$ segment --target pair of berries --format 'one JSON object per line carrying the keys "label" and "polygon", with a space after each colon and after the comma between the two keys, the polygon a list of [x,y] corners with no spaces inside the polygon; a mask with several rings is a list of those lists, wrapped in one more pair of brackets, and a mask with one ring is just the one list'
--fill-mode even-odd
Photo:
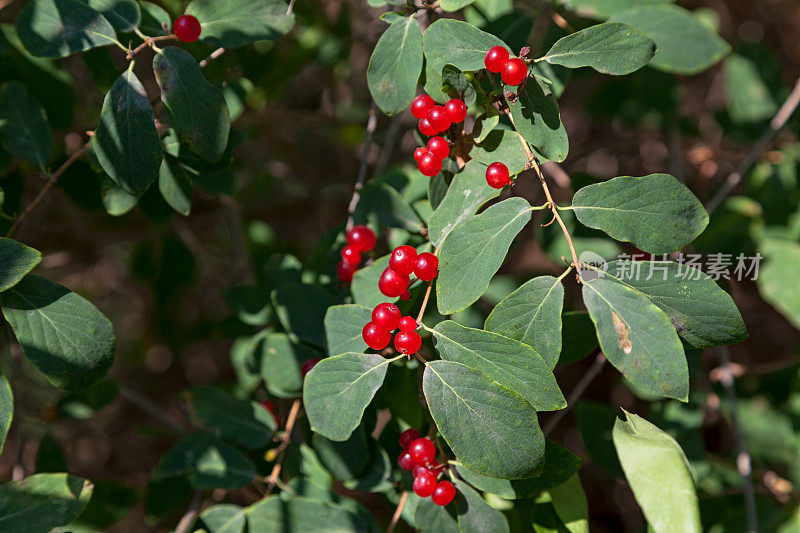
{"label": "pair of berries", "polygon": [[398,307],[390,303],[381,303],[374,308],[371,316],[372,320],[363,327],[362,338],[371,349],[381,350],[388,346],[391,340],[391,335],[394,330],[399,328],[400,332],[395,335],[394,346],[398,352],[409,355],[418,352],[422,343],[420,335],[416,333],[417,323],[411,316],[402,316]]}
{"label": "pair of berries", "polygon": [[461,99],[451,99],[443,106],[438,106],[435,102],[429,95],[424,94],[416,97],[411,104],[411,110],[412,114],[415,118],[420,119],[418,126],[421,133],[426,136],[431,137],[447,130],[453,124],[462,122],[467,117],[467,107]]}
{"label": "pair of berries", "polygon": [[367,226],[357,225],[347,232],[346,238],[348,244],[341,249],[341,260],[337,268],[337,274],[340,280],[345,283],[350,283],[354,274],[357,270],[362,258],[361,253],[370,251],[374,248],[376,240],[375,235]]}
{"label": "pair of berries", "polygon": [[415,150],[414,155],[419,171],[424,175],[428,177],[433,177],[441,171],[443,160],[449,155],[450,149],[448,142],[442,136],[433,136],[428,141],[425,147],[420,147]]}
{"label": "pair of berries", "polygon": [[434,254],[427,252],[418,254],[412,246],[405,245],[395,248],[390,257],[389,265],[382,274],[379,280],[379,291],[387,297],[397,297],[403,295],[410,283],[410,274],[415,274],[421,281],[432,281],[438,274],[438,259]]}
{"label": "pair of berries", "polygon": [[484,59],[484,65],[491,73],[500,73],[502,81],[508,85],[517,86],[523,83],[527,77],[528,73],[528,66],[525,61],[520,58],[509,58],[509,52],[503,46],[493,46],[487,53]]}
{"label": "pair of berries", "polygon": [[399,466],[405,470],[412,471],[414,477],[413,490],[419,497],[431,497],[434,503],[441,506],[447,505],[454,499],[456,492],[455,488],[449,480],[437,481],[437,475],[435,471],[442,467],[438,466],[429,467],[433,462],[436,452],[434,444],[430,439],[422,438],[417,430],[412,428],[405,431],[401,434],[399,441],[403,451],[398,459]]}
{"label": "pair of berries", "polygon": [[498,189],[502,189],[504,186],[512,184],[510,177],[509,171],[506,165],[500,162],[494,162],[488,166],[485,174],[487,183],[492,187]]}
{"label": "pair of berries", "polygon": [[197,41],[201,33],[201,25],[197,18],[192,15],[185,14],[177,18],[173,26],[173,33],[181,42],[192,42]]}

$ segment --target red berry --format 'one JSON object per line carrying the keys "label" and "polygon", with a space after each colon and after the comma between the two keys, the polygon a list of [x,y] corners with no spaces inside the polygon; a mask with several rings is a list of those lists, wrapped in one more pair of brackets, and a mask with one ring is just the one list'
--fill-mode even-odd
{"label": "red berry", "polygon": [[441,106],[434,106],[428,110],[426,118],[431,126],[435,129],[437,133],[445,131],[450,127],[451,123]]}
{"label": "red berry", "polygon": [[421,465],[427,464],[433,461],[436,451],[434,443],[429,438],[417,438],[409,445],[408,452],[414,464]]}
{"label": "red berry", "polygon": [[419,160],[429,151],[424,147],[420,147],[415,150],[413,155],[415,160],[415,161],[419,162]]}
{"label": "red berry", "polygon": [[400,436],[399,441],[400,446],[405,450],[407,450],[413,441],[420,437],[420,433],[414,428],[410,428],[402,432]]}
{"label": "red berry", "polygon": [[430,124],[427,118],[424,118],[419,121],[418,127],[420,132],[424,135],[429,137],[435,135],[440,132]]}
{"label": "red berry", "polygon": [[418,170],[424,175],[428,177],[433,177],[441,171],[442,164],[442,160],[436,157],[428,151],[425,155],[422,156],[418,162]]}
{"label": "red berry", "polygon": [[399,321],[398,326],[401,331],[412,332],[416,330],[418,326],[416,320],[410,316],[403,316]]}
{"label": "red berry", "polygon": [[410,107],[412,115],[417,119],[421,119],[425,117],[428,110],[436,104],[433,98],[426,94],[422,94],[413,99]]}
{"label": "red berry", "polygon": [[503,68],[501,76],[503,82],[509,85],[517,86],[523,83],[528,73],[528,66],[522,59],[514,58],[508,61]]}
{"label": "red berry", "polygon": [[398,464],[403,470],[411,471],[415,465],[408,451],[403,451],[398,458]]}
{"label": "red berry", "polygon": [[432,495],[432,501],[436,504],[442,506],[448,505],[454,498],[456,493],[456,489],[450,481],[444,480],[437,484]]}
{"label": "red berry", "polygon": [[361,253],[356,247],[351,245],[347,245],[342,248],[341,253],[342,260],[346,262],[356,266],[360,263],[361,259]]}
{"label": "red berry", "polygon": [[440,160],[442,160],[448,156],[450,151],[449,144],[443,137],[439,136],[434,136],[428,140],[427,145],[426,144],[427,149],[432,155]]}
{"label": "red berry", "polygon": [[460,99],[451,99],[446,104],[444,108],[448,119],[453,123],[460,123],[466,118],[468,109],[465,103]]}
{"label": "red berry", "polygon": [[399,309],[396,305],[389,303],[381,303],[375,307],[372,313],[372,322],[378,326],[391,332],[397,328],[401,317],[401,313]]}
{"label": "red berry", "polygon": [[436,475],[429,470],[421,472],[414,480],[413,485],[414,492],[421,497],[427,497],[433,494],[437,485]]}
{"label": "red berry", "polygon": [[509,53],[503,46],[493,46],[487,53],[484,60],[484,65],[490,72],[497,73],[501,71],[509,59]]}
{"label": "red berry", "polygon": [[410,291],[409,290],[405,290],[400,296],[400,298],[402,301],[406,301],[410,299],[411,295]]}
{"label": "red berry", "polygon": [[369,227],[362,225],[356,225],[348,232],[346,238],[348,243],[359,251],[363,252],[372,250],[374,248],[376,239],[375,235]]}
{"label": "red berry", "polygon": [[368,322],[364,327],[362,331],[362,337],[363,339],[369,347],[375,350],[381,350],[389,345],[391,339],[391,335],[390,331],[372,322]]}
{"label": "red berry", "polygon": [[422,342],[420,335],[413,331],[401,331],[395,335],[394,344],[397,351],[404,354],[413,354],[418,352],[421,346]]}
{"label": "red berry", "polygon": [[414,478],[418,477],[421,473],[426,472],[431,472],[435,474],[431,469],[424,465],[415,465],[412,470],[412,474]]}
{"label": "red berry", "polygon": [[353,264],[343,259],[338,265],[337,270],[337,275],[340,280],[344,283],[350,283],[354,275],[358,268],[358,264]]}
{"label": "red berry", "polygon": [[485,174],[487,183],[492,187],[497,189],[501,189],[510,182],[508,169],[505,164],[498,162],[494,162],[488,166]]}
{"label": "red berry", "polygon": [[438,275],[438,259],[433,253],[425,252],[418,255],[415,266],[414,273],[420,280],[427,281],[433,280]]}
{"label": "red berry", "polygon": [[184,42],[193,42],[197,40],[201,33],[201,25],[197,18],[191,15],[185,14],[176,19],[173,26],[173,32],[178,39]]}
{"label": "red berry", "polygon": [[321,360],[318,358],[312,358],[307,360],[302,364],[301,369],[301,375],[304,379],[306,375],[311,369]]}
{"label": "red berry", "polygon": [[387,267],[382,274],[379,280],[379,289],[382,294],[389,297],[398,297],[406,290],[410,281],[408,276],[404,276]]}
{"label": "red berry", "polygon": [[399,274],[409,276],[414,270],[417,257],[417,251],[411,246],[405,244],[394,249],[390,257],[389,264],[390,268]]}

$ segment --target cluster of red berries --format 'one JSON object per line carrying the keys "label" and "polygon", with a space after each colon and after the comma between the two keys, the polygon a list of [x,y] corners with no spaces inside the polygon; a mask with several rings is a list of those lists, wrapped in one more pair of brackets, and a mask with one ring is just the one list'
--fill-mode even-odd
{"label": "cluster of red berries", "polygon": [[451,99],[443,106],[436,105],[435,101],[428,95],[424,94],[416,97],[411,104],[411,111],[413,116],[419,119],[419,131],[424,135],[430,138],[425,147],[420,147],[415,150],[414,157],[421,173],[426,176],[433,177],[441,171],[443,160],[449,156],[450,146],[446,139],[438,135],[448,130],[452,124],[461,123],[467,117],[467,105],[460,99]]}
{"label": "cluster of red berries", "polygon": [[421,337],[416,331],[418,326],[416,320],[410,316],[402,316],[398,307],[390,303],[381,303],[374,308],[371,316],[372,320],[365,325],[362,331],[362,338],[371,349],[381,350],[387,347],[391,340],[392,332],[399,328],[399,332],[395,335],[394,346],[398,352],[408,355],[418,352],[422,343]]}
{"label": "cluster of red berries", "polygon": [[528,65],[522,58],[510,58],[508,50],[501,46],[493,46],[487,53],[484,59],[484,65],[491,73],[500,73],[502,81],[507,85],[518,86],[524,82],[528,74]]}
{"label": "cluster of red berries", "polygon": [[192,42],[197,41],[201,33],[201,25],[198,19],[192,15],[185,14],[177,18],[173,26],[173,33],[181,42]]}
{"label": "cluster of red berries", "polygon": [[405,431],[400,435],[399,442],[403,450],[398,459],[398,463],[401,468],[408,471],[412,471],[414,479],[413,490],[419,497],[431,497],[434,503],[441,506],[446,506],[455,498],[456,490],[452,483],[446,480],[438,481],[437,471],[440,471],[443,465],[434,465],[436,451],[434,443],[429,438],[422,438],[417,430],[412,428]]}
{"label": "cluster of red berries", "polygon": [[383,272],[379,280],[378,287],[381,293],[388,297],[399,297],[405,301],[411,296],[407,289],[410,283],[410,277],[412,273],[419,279],[423,281],[432,281],[438,274],[438,259],[434,254],[426,252],[418,254],[412,246],[404,245],[394,249],[390,257],[389,265]]}
{"label": "cluster of red berries", "polygon": [[340,280],[344,283],[350,283],[362,259],[362,253],[371,251],[375,247],[376,237],[372,230],[366,226],[362,225],[357,225],[347,232],[346,239],[348,244],[341,249],[341,260],[337,268],[337,274]]}

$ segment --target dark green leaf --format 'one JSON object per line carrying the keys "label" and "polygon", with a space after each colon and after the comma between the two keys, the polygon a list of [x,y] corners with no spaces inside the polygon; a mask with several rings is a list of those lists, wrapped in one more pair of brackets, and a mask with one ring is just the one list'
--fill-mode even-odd
{"label": "dark green leaf", "polygon": [[531,207],[524,198],[510,198],[490,207],[480,214],[458,225],[446,238],[439,251],[439,273],[436,285],[438,311],[444,315],[460,311],[477,301],[487,289],[490,281],[503,262],[513,240],[531,218]]}
{"label": "dark green leaf", "polygon": [[263,326],[268,324],[272,318],[272,308],[269,295],[262,287],[254,285],[243,285],[233,285],[225,289],[223,293],[223,297],[232,314],[242,322],[249,325],[259,326]]}
{"label": "dark green leaf", "polygon": [[647,4],[668,3],[674,2],[676,0],[565,0],[563,4],[584,16],[596,18],[607,18],[623,10],[634,6]]}
{"label": "dark green leaf", "polygon": [[477,71],[485,68],[483,61],[488,50],[494,46],[504,46],[508,48],[503,41],[493,35],[483,31],[468,23],[456,20],[443,18],[436,21],[427,28],[423,36],[423,45],[426,59],[431,70],[438,74],[442,72],[443,67],[447,64],[451,64],[463,71]]}
{"label": "dark green leaf", "polygon": [[412,232],[418,232],[422,226],[419,217],[406,199],[402,197],[398,191],[384,183],[371,183],[364,186],[360,191],[360,198],[353,215],[354,223],[368,225],[372,223],[382,227],[393,227],[405,229]]}
{"label": "dark green leaf", "polygon": [[40,252],[23,244],[8,238],[0,238],[0,292],[7,290],[15,285],[40,262],[42,257]]}
{"label": "dark green leaf", "polygon": [[585,494],[579,477],[576,472],[568,481],[549,490],[554,510],[565,526],[570,533],[589,533],[588,506]]}
{"label": "dark green leaf", "polygon": [[725,82],[727,97],[728,114],[735,123],[757,123],[772,118],[778,107],[769,85],[763,78],[755,61],[743,55],[734,54],[727,58],[724,64]]}
{"label": "dark green leaf", "polygon": [[460,533],[461,531],[456,520],[448,511],[448,507],[438,506],[429,498],[420,499],[414,514],[414,522],[420,533]]}
{"label": "dark green leaf", "polygon": [[138,27],[142,17],[139,6],[135,0],[88,0],[88,5],[105,17],[118,32],[129,32]]}
{"label": "dark green leaf", "polygon": [[106,374],[113,361],[115,342],[113,327],[109,320],[88,301],[60,285],[37,276],[28,275],[15,286],[0,295],[3,314],[12,327],[25,355],[31,360],[53,385],[68,390],[85,389]]}
{"label": "dark green leaf", "polygon": [[280,0],[241,0],[234,2],[223,0],[193,0],[186,8],[185,12],[198,18],[202,27],[201,38],[216,47],[233,48],[264,40],[274,41],[286,34],[294,25],[294,15],[288,12],[286,3]]}
{"label": "dark green leaf", "polygon": [[349,352],[359,353],[363,352],[368,348],[362,337],[362,329],[371,319],[371,309],[357,305],[339,305],[328,308],[324,321],[329,355],[333,356]]}
{"label": "dark green leaf", "polygon": [[169,13],[157,4],[146,1],[140,1],[141,18],[140,29],[144,34],[152,37],[168,35],[171,31],[172,23]]}
{"label": "dark green leaf", "polygon": [[263,349],[260,362],[260,371],[268,389],[277,396],[294,398],[302,394],[303,380],[301,372],[302,364],[308,359],[317,358],[321,355],[304,345],[293,342],[288,335],[280,333],[269,333],[263,341]]}
{"label": "dark green leaf", "polygon": [[488,505],[478,493],[470,485],[457,478],[453,478],[458,491],[456,501],[458,526],[460,531],[466,532],[497,533],[506,533],[510,531],[508,522],[502,513]]}
{"label": "dark green leaf", "polygon": [[139,501],[140,497],[136,489],[112,480],[100,480],[95,483],[94,489],[88,504],[78,517],[62,530],[77,533],[85,532],[107,531],[115,524],[125,518]]}
{"label": "dark green leaf", "polygon": [[764,257],[766,263],[762,266],[757,282],[759,290],[764,300],[773,306],[796,328],[800,330],[800,278],[797,266],[800,262],[800,244],[795,242],[772,239],[765,239],[760,250]]}
{"label": "dark green leaf", "polygon": [[507,86],[505,90],[517,94],[517,98],[511,100],[507,99],[514,125],[519,133],[543,156],[548,159],[559,162],[565,159],[569,150],[569,141],[564,126],[561,121],[558,103],[548,88],[546,91],[539,79],[534,77],[529,77],[519,93],[516,87]]}
{"label": "dark green leaf", "polygon": [[192,192],[192,186],[190,181],[186,174],[177,161],[166,155],[160,165],[158,183],[160,193],[166,202],[177,212],[184,216],[188,216],[191,210]]}
{"label": "dark green leaf", "polygon": [[200,517],[206,530],[210,533],[243,533],[246,525],[246,516],[243,509],[240,506],[232,504],[217,504],[205,509],[200,515]]}
{"label": "dark green leaf", "polygon": [[356,479],[365,471],[369,464],[369,450],[363,424],[358,426],[348,439],[344,441],[336,441],[330,440],[315,432],[312,440],[312,446],[324,466],[335,479],[343,482]]}
{"label": "dark green leaf", "polygon": [[135,207],[138,201],[137,197],[128,193],[124,189],[109,178],[105,177],[101,188],[103,205],[107,213],[113,216],[121,216],[127,213]]}
{"label": "dark green leaf", "polygon": [[652,174],[642,177],[619,177],[600,183],[588,185],[575,193],[573,203],[575,215],[582,224],[603,231],[615,239],[630,242],[645,252],[654,253],[669,253],[677,250],[694,240],[707,226],[709,218],[703,206],[687,187],[669,174]]}
{"label": "dark green leaf", "polygon": [[443,67],[442,74],[442,92],[447,95],[453,98],[459,98],[464,101],[467,106],[471,106],[476,100],[477,95],[475,90],[470,81],[464,73],[456,67],[448,64]]}
{"label": "dark green leaf", "polygon": [[181,396],[188,406],[194,424],[213,433],[217,436],[234,442],[246,448],[256,448],[261,447],[269,443],[276,428],[274,417],[269,411],[256,402],[251,402],[235,399],[217,387],[209,386],[191,388],[183,392]]}
{"label": "dark green leaf", "polygon": [[13,418],[14,409],[13,394],[9,383],[2,368],[0,366],[0,452],[2,452],[5,440]]}
{"label": "dark green leaf", "polygon": [[33,475],[21,481],[15,481],[0,486],[0,523],[5,531],[17,533],[38,533],[65,525],[75,518],[86,506],[92,494],[93,484],[87,480],[64,473],[43,473]]}
{"label": "dark green leaf", "polygon": [[248,531],[263,533],[285,533],[290,531],[301,533],[320,533],[334,531],[342,533],[365,533],[370,530],[363,518],[336,505],[303,498],[293,498],[286,500],[274,496],[262,500],[243,510],[247,518]]}
{"label": "dark green leaf", "polygon": [[232,489],[243,487],[251,482],[256,473],[252,463],[242,453],[232,446],[206,433],[195,433],[185,438],[163,455],[153,473],[153,478],[158,479],[186,475],[195,489],[208,490],[217,488]]}
{"label": "dark green leaf", "polygon": [[432,361],[426,365],[423,380],[423,389],[431,414],[441,433],[458,459],[468,468],[480,474],[510,479],[521,479],[539,473],[544,457],[544,438],[538,423],[536,411],[518,394],[500,385],[484,374],[461,364],[448,361]]}
{"label": "dark green leaf", "polygon": [[279,320],[286,330],[293,333],[302,339],[321,347],[326,346],[326,340],[324,326],[324,318],[329,306],[329,298],[326,292],[318,286],[303,284],[289,284],[279,288],[272,293],[272,298]]}
{"label": "dark green leaf", "polygon": [[381,110],[390,115],[400,112],[408,107],[415,95],[418,80],[423,64],[422,35],[418,21],[413,16],[400,18],[392,23],[379,39],[370,58],[366,74],[369,90],[375,102]]}
{"label": "dark green leaf", "polygon": [[457,11],[474,2],[476,0],[441,0],[438,4],[442,10],[450,12]]}
{"label": "dark green leaf", "polygon": [[0,92],[0,143],[12,156],[35,163],[44,171],[51,151],[52,143],[52,138],[43,109],[35,100],[28,96],[23,85],[18,82],[9,82],[3,86]]}

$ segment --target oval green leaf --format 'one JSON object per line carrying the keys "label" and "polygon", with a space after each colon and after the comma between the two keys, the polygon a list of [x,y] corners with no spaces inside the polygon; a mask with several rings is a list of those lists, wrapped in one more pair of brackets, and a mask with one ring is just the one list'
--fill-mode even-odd
{"label": "oval green leaf", "polygon": [[0,239],[0,292],[4,291],[14,286],[40,262],[42,257],[40,252],[14,240],[5,237]]}
{"label": "oval green leaf", "polygon": [[13,156],[36,164],[44,171],[52,148],[52,137],[44,111],[37,101],[30,97],[21,83],[15,81],[4,84],[0,93],[0,144]]}
{"label": "oval green leaf", "polygon": [[391,115],[402,111],[409,106],[416,93],[417,82],[423,65],[422,36],[418,21],[413,17],[402,17],[392,23],[379,39],[371,56],[366,74],[369,90],[375,102],[384,113]]}
{"label": "oval green leaf", "polygon": [[325,326],[328,351],[329,356],[334,356],[349,352],[356,353],[363,353],[367,348],[367,344],[363,341],[362,332],[365,325],[371,321],[372,309],[358,305],[338,305],[329,307],[326,313],[324,322]]}
{"label": "oval green leaf", "polygon": [[199,432],[186,437],[163,455],[152,474],[152,478],[156,480],[184,475],[188,476],[190,482],[196,489],[207,490],[219,488],[232,490],[242,487],[250,483],[256,474],[254,466],[247,457],[237,449],[223,441],[207,433]]}
{"label": "oval green leaf", "polygon": [[454,478],[454,482],[457,489],[456,507],[459,530],[465,532],[498,533],[508,533],[510,529],[506,517],[499,511],[488,505],[481,496],[468,484],[459,478]]}
{"label": "oval green leaf", "polygon": [[513,99],[507,99],[515,127],[525,140],[529,143],[543,156],[547,159],[560,162],[566,158],[569,150],[569,140],[560,116],[559,106],[553,94],[542,83],[539,78],[529,77],[519,93],[517,87],[506,86],[506,91],[518,95]]}
{"label": "oval green leaf", "polygon": [[135,0],[88,0],[88,5],[105,17],[118,32],[130,32],[139,26],[142,18],[139,6]]}
{"label": "oval green leaf", "polygon": [[186,8],[185,12],[195,16],[201,24],[201,39],[217,47],[233,48],[264,40],[274,41],[286,34],[294,25],[294,16],[287,8],[287,4],[280,0],[241,0],[234,2],[226,0],[193,0]]}
{"label": "oval green leaf", "polygon": [[444,18],[436,21],[425,30],[423,37],[423,46],[426,59],[432,71],[440,74],[445,64],[451,64],[462,71],[477,71],[485,68],[483,61],[488,50],[494,46],[503,46],[509,48],[501,39],[489,33],[485,32],[466,22]]}

